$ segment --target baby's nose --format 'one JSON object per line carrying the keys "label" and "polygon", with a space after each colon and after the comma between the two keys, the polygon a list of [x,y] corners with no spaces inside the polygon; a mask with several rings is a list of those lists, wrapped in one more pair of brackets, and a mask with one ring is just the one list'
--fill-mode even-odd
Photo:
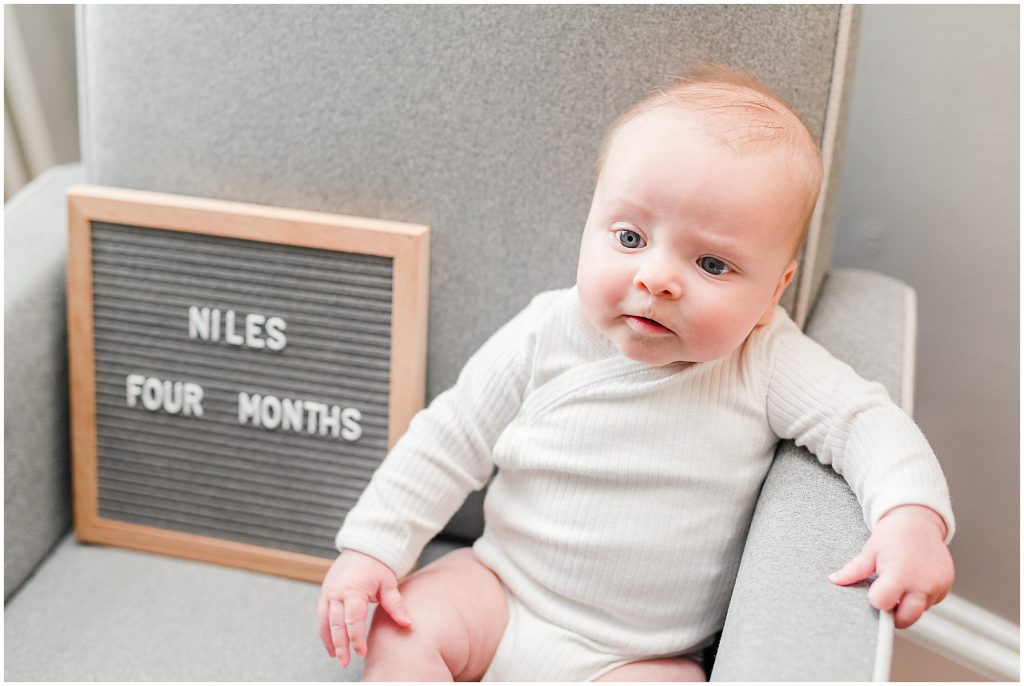
{"label": "baby's nose", "polygon": [[653,295],[671,298],[679,298],[682,291],[681,283],[677,272],[668,265],[651,265],[638,272],[633,280],[634,286],[648,291]]}

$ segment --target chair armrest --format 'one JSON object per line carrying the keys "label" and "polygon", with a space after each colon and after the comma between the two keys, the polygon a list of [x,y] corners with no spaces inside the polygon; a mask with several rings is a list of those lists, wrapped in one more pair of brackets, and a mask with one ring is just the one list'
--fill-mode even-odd
{"label": "chair armrest", "polygon": [[85,170],[80,163],[52,168],[34,180],[5,204],[5,468],[5,600],[23,583],[71,524],[66,326],[66,271],[67,231],[66,188],[85,179]]}
{"label": "chair armrest", "polygon": [[[713,681],[853,681],[888,680],[894,626],[891,613],[878,613],[867,600],[868,580],[847,588],[833,585],[826,577],[859,553],[869,534],[859,503],[843,478],[790,441],[783,441],[766,479],[752,520],[712,674]],[[913,289],[896,279],[861,270],[837,269],[830,271],[805,331],[864,377],[881,382],[895,401],[910,413],[916,304]]]}

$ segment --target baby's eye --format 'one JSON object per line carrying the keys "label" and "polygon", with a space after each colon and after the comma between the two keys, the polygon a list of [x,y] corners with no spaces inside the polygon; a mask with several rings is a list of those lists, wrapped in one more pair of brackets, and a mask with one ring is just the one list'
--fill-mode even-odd
{"label": "baby's eye", "polygon": [[646,246],[646,244],[644,240],[637,232],[630,230],[623,229],[616,231],[616,235],[621,245],[627,248],[633,249]]}
{"label": "baby's eye", "polygon": [[733,270],[725,263],[723,261],[711,256],[706,256],[699,259],[698,263],[705,271],[713,275],[722,275]]}

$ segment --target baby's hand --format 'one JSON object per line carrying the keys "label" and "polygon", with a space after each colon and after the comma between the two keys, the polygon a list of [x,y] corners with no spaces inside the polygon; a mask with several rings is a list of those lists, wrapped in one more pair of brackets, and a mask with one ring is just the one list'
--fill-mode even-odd
{"label": "baby's hand", "polygon": [[318,603],[318,616],[320,637],[329,655],[337,658],[343,668],[348,666],[350,658],[349,643],[358,656],[366,656],[365,623],[369,603],[376,602],[400,625],[407,626],[412,624],[397,587],[397,578],[392,569],[375,558],[353,550],[345,550],[332,564],[324,578]]}
{"label": "baby's hand", "polygon": [[878,576],[869,589],[868,599],[879,610],[894,610],[895,627],[902,629],[910,626],[931,606],[942,601],[950,590],[954,577],[953,561],[945,543],[946,527],[941,517],[929,508],[917,505],[895,507],[881,518],[859,555],[850,560],[842,569],[830,575],[829,580],[839,585],[848,585],[865,579],[877,570]]}

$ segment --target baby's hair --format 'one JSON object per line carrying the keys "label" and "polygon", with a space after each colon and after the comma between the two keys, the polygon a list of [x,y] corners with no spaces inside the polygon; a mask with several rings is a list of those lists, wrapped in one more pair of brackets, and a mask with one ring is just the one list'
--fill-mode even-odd
{"label": "baby's hair", "polygon": [[595,171],[595,178],[600,174],[615,134],[626,123],[647,112],[664,107],[679,107],[697,115],[706,133],[724,145],[736,151],[756,153],[780,147],[788,150],[791,163],[807,185],[806,203],[802,209],[796,244],[793,249],[794,257],[798,251],[819,194],[823,173],[821,155],[813,136],[800,117],[782,98],[767,88],[756,76],[742,69],[731,68],[705,61],[691,61],[671,86],[655,89],[616,119],[604,135]]}

